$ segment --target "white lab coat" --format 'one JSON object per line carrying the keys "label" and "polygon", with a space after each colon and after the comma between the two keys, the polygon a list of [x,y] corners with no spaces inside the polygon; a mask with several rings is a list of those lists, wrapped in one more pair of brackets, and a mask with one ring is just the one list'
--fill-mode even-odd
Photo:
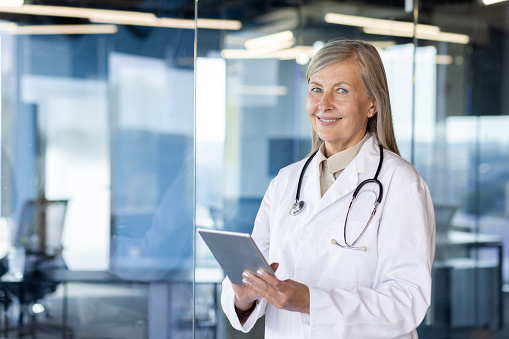
{"label": "white lab coat", "polygon": [[[431,290],[431,271],[435,247],[435,224],[432,200],[426,183],[412,165],[392,152],[384,150],[384,159],[379,178],[383,186],[383,199],[374,217],[357,245],[367,247],[367,251],[344,249],[330,243],[332,238],[342,244],[345,217],[355,189],[360,182],[375,175],[379,160],[379,149],[374,137],[371,137],[322,198],[320,191],[318,157],[314,157],[303,178],[301,198],[307,204],[298,216],[289,216],[289,210],[295,200],[298,179],[305,160],[293,164],[281,170],[277,177],[272,180],[263,200],[255,222],[253,237],[269,263],[280,263],[276,275],[280,280],[291,279],[307,285],[310,291],[310,315],[281,310],[261,299],[243,327],[240,323],[234,309],[234,293],[228,278],[224,280],[221,301],[224,311],[234,328],[247,333],[258,318],[265,314],[265,339],[298,338],[324,339],[332,338],[417,338],[416,327],[421,323],[430,304]],[[347,240],[351,243],[361,232],[372,211],[373,204],[364,199],[375,200],[369,191],[377,190],[371,186],[360,195],[348,219]]]}

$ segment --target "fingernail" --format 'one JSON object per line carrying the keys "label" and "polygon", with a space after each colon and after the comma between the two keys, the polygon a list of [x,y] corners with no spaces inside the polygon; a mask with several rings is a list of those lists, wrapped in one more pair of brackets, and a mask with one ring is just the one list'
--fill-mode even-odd
{"label": "fingernail", "polygon": [[259,270],[258,269],[257,273],[260,277],[261,276],[263,275],[263,271]]}
{"label": "fingernail", "polygon": [[247,280],[243,279],[242,281],[244,285],[248,285],[248,284]]}
{"label": "fingernail", "polygon": [[243,272],[242,275],[247,278],[249,277],[249,274],[247,272]]}

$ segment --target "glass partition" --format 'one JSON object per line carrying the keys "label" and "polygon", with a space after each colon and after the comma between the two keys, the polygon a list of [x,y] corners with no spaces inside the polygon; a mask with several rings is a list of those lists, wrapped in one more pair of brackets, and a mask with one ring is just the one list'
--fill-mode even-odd
{"label": "glass partition", "polygon": [[[415,140],[415,166],[425,177],[430,187],[434,201],[437,225],[437,249],[434,268],[434,298],[429,314],[427,326],[422,326],[423,337],[474,337],[480,335],[502,337],[507,336],[507,298],[503,284],[508,282],[507,257],[506,171],[507,155],[505,92],[507,80],[506,17],[508,6],[507,2],[492,4],[488,0],[469,3],[445,1],[440,4],[421,0],[419,20],[425,23],[439,27],[441,33],[452,33],[464,40],[453,41],[446,39],[419,39],[419,47],[433,49],[436,54],[436,64],[433,68],[434,79],[430,79],[435,100],[429,125],[433,128],[430,134],[418,124]],[[424,67],[417,61],[416,70]]]}
{"label": "glass partition", "polygon": [[[369,1],[332,2],[313,1],[296,4],[284,3],[263,7],[250,2],[222,7],[199,6],[199,16],[233,18],[242,21],[242,29],[212,36],[198,32],[198,78],[200,71],[200,62],[214,64],[214,70],[221,73],[209,81],[221,103],[200,100],[204,86],[197,82],[197,216],[197,225],[235,231],[250,232],[263,195],[270,181],[282,167],[301,159],[310,151],[310,130],[305,111],[306,82],[305,73],[309,59],[324,42],[337,37],[362,39],[373,43],[381,54],[388,77],[396,136],[401,155],[416,167],[429,185],[434,203],[437,227],[437,243],[433,277],[433,299],[428,314],[418,330],[421,338],[450,338],[489,335],[502,338],[507,334],[504,284],[507,280],[506,240],[507,202],[506,167],[505,107],[507,83],[506,56],[507,48],[507,2],[490,4],[486,1],[449,1],[441,2],[420,0],[395,2]],[[218,114],[216,122],[224,120],[224,137],[200,147],[201,122],[210,126],[210,109],[201,113],[198,105],[206,103],[225,111]],[[217,268],[217,264],[198,238],[197,267]],[[222,338],[236,338],[237,334],[218,310],[224,331],[217,335]],[[264,329],[262,320],[246,337],[259,338]]]}
{"label": "glass partition", "polygon": [[[406,156],[411,155],[412,127],[412,86],[414,49],[411,37],[398,37],[365,33],[362,28],[328,18],[337,14],[354,14],[348,18],[374,18],[381,10],[387,20],[412,20],[412,15],[401,6],[364,5],[360,2],[346,4],[314,1],[294,6],[285,3],[279,7],[261,8],[248,3],[228,8],[243,25],[241,30],[227,32],[211,37],[209,32],[198,30],[197,97],[197,168],[197,226],[251,233],[261,201],[270,182],[282,168],[307,156],[311,149],[311,127],[307,116],[305,100],[308,90],[305,74],[309,60],[324,43],[335,37],[357,38],[368,40],[380,48],[389,75],[397,125],[398,141]],[[217,268],[218,265],[199,237],[197,243],[197,267]],[[237,338],[240,334],[234,330],[219,308],[218,315],[220,326],[219,338]],[[251,332],[243,337],[258,338],[263,337],[264,321],[262,317]],[[199,5],[199,17],[218,15],[212,8]],[[212,130],[224,133],[214,141],[201,142]],[[219,73],[214,77],[204,78],[212,71]],[[220,128],[214,128],[217,122],[224,123]],[[419,55],[428,56],[425,49]],[[207,99],[214,94],[215,100]],[[216,114],[213,125],[212,114]]]}
{"label": "glass partition", "polygon": [[[194,1],[158,2],[151,1],[125,2],[107,1],[102,3],[26,3],[20,6],[0,7],[1,71],[1,147],[2,189],[0,193],[2,225],[11,238],[5,237],[5,251],[9,253],[2,261],[2,277],[0,298],[5,308],[0,317],[2,334],[12,336],[29,334],[34,331],[41,337],[182,338],[193,336],[194,96]],[[24,250],[26,262],[24,276],[12,281],[6,279],[14,266],[10,260],[19,248]],[[210,325],[197,333],[212,333],[214,327]],[[49,208],[58,202],[65,202],[65,208]]]}

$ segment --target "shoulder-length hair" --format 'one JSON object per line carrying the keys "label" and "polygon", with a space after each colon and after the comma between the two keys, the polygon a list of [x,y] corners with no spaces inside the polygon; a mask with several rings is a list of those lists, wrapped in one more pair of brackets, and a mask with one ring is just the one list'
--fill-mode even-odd
{"label": "shoulder-length hair", "polygon": [[[385,148],[399,155],[399,152],[394,134],[391,108],[387,80],[384,67],[382,61],[378,52],[374,46],[368,43],[359,40],[333,39],[323,46],[314,56],[310,62],[308,67],[306,76],[308,84],[311,76],[322,69],[336,63],[349,60],[355,60],[360,66],[360,75],[368,96],[375,99],[378,111],[373,117],[369,118],[367,126],[367,131],[376,137],[378,142]],[[315,152],[323,141],[319,137],[313,129],[313,149]]]}

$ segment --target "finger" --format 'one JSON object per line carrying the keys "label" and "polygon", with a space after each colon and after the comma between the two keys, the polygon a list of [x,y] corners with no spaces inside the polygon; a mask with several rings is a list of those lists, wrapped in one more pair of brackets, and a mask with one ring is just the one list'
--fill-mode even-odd
{"label": "finger", "polygon": [[274,276],[268,273],[261,270],[258,270],[257,273],[257,277],[258,277],[263,280],[267,283],[272,286],[276,289],[278,289],[279,284],[280,286],[281,281]]}
{"label": "finger", "polygon": [[[248,272],[243,272],[243,283],[246,284],[247,288],[257,294],[265,298],[266,295],[270,293],[269,290],[273,290],[275,294],[274,288],[264,280],[255,274]],[[265,272],[265,276],[269,276],[271,275]]]}
{"label": "finger", "polygon": [[286,304],[287,300],[287,291],[286,291],[289,286],[285,286],[285,283],[281,281],[272,275],[265,272],[258,272],[256,276],[252,274],[247,278],[245,279],[248,287],[257,293],[268,302],[276,307],[281,308]]}
{"label": "finger", "polygon": [[255,300],[260,297],[260,295],[255,293],[247,284],[241,285],[236,284],[232,283],[232,288],[233,286],[234,293],[237,299],[243,301],[251,301]]}

